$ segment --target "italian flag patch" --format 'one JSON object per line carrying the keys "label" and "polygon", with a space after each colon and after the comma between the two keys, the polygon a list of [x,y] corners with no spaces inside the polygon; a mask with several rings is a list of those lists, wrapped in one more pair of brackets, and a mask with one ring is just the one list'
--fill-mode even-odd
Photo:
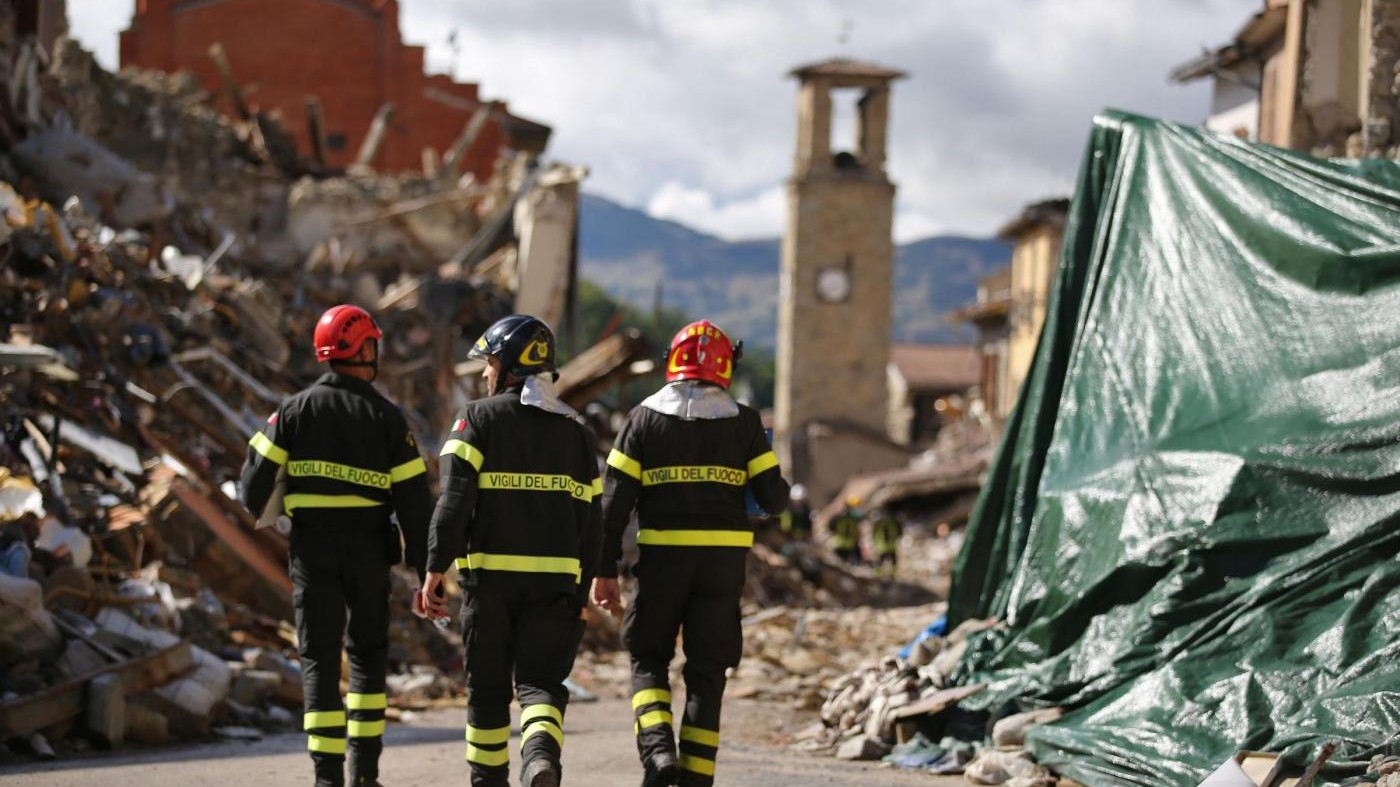
{"label": "italian flag patch", "polygon": [[458,432],[463,431],[466,427],[467,423],[465,419],[457,419],[454,423],[451,430],[453,432]]}

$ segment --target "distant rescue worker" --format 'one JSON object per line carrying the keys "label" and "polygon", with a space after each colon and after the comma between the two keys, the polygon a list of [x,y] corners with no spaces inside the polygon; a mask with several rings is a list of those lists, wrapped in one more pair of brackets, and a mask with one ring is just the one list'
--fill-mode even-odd
{"label": "distant rescue worker", "polygon": [[897,568],[899,540],[902,534],[902,526],[898,519],[887,510],[881,509],[876,512],[872,528],[872,538],[878,575],[891,579],[895,576]]}
{"label": "distant rescue worker", "polygon": [[849,564],[860,564],[860,518],[858,507],[862,501],[859,497],[852,495],[847,498],[844,509],[831,522],[833,550],[838,558]]}
{"label": "distant rescue worker", "polygon": [[811,530],[811,512],[806,497],[805,485],[801,484],[794,484],[791,489],[789,509],[782,515],[782,528],[786,535],[793,539],[806,541],[810,536]]}
{"label": "distant rescue worker", "polygon": [[468,691],[467,750],[472,786],[507,785],[509,772],[510,703],[513,695],[521,705],[522,786],[557,787],[562,777],[563,718],[569,695],[564,684],[572,668],[584,626],[582,616],[601,541],[601,481],[595,436],[555,391],[556,345],[547,324],[528,315],[512,315],[494,323],[470,350],[470,357],[486,359],[487,398],[468,403],[457,415],[440,455],[441,496],[429,527],[427,579],[415,605],[435,618],[447,615],[441,593],[444,572],[455,563],[464,589],[461,617]]}
{"label": "distant rescue worker", "polygon": [[[347,749],[350,779],[353,785],[377,785],[386,703],[385,685],[389,611],[389,569],[406,554],[408,564],[422,573],[431,500],[426,467],[401,411],[372,388],[378,372],[378,343],[383,335],[371,315],[357,306],[339,305],[325,312],[314,329],[315,358],[331,368],[311,386],[285,401],[253,437],[242,473],[242,501],[256,517],[264,510],[278,485],[285,484],[282,508],[291,521],[290,561],[305,707],[304,723],[318,786],[344,785]],[[350,668],[349,689],[343,704],[340,693],[341,651],[344,643]]]}
{"label": "distant rescue worker", "polygon": [[[608,458],[604,546],[592,599],[615,615],[622,609],[617,577],[624,530],[635,507],[639,520],[639,559],[633,570],[639,590],[626,611],[623,639],[631,655],[634,726],[644,770],[644,787],[676,784],[692,787],[713,784],[720,735],[720,714],[727,669],[738,665],[742,650],[739,604],[746,574],[746,557],[755,537],[746,510],[746,487],[764,510],[777,515],[786,507],[789,493],[757,412],[736,402],[726,393],[741,352],[718,327],[704,320],[686,326],[672,339],[667,356],[666,385],[633,410]],[[679,759],[673,721],[669,667],[680,632],[684,634],[686,701],[679,733]]]}

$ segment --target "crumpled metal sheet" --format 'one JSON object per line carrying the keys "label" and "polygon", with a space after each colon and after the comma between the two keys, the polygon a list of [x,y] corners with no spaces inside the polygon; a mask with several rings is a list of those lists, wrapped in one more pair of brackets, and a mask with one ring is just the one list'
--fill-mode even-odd
{"label": "crumpled metal sheet", "polygon": [[949,620],[996,616],[1009,624],[977,636],[959,669],[961,681],[991,684],[975,702],[992,709],[1012,699],[1071,708],[1061,721],[1032,730],[1027,743],[1041,761],[1086,784],[1194,785],[1237,749],[1281,751],[1300,764],[1326,739],[1342,742],[1333,762],[1359,763],[1400,730],[1400,163],[1326,161],[1145,118],[1110,112],[1095,121],[1066,230],[1065,243],[1036,359],[973,518],[955,570]]}

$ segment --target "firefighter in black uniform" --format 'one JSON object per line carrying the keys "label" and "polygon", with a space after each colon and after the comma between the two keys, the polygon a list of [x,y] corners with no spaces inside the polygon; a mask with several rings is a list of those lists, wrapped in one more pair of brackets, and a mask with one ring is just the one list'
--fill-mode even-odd
{"label": "firefighter in black uniform", "polygon": [[[370,385],[377,375],[379,329],[370,315],[361,308],[344,304],[329,309],[317,323],[314,338],[317,359],[332,369],[310,387],[285,401],[252,439],[242,474],[242,501],[256,517],[265,509],[276,487],[284,484],[283,511],[291,518],[290,563],[304,694],[304,718],[317,786],[344,785],[347,747],[351,780],[354,785],[376,785],[386,706],[385,677],[388,642],[389,568],[406,554],[408,564],[423,572],[426,535],[432,504],[425,465],[401,412]],[[340,694],[341,650],[348,634],[349,691],[343,704]]]}
{"label": "firefighter in black uniform", "polygon": [[[617,578],[622,536],[634,506],[638,512],[640,557],[634,570],[639,590],[626,612],[623,639],[631,654],[634,727],[645,772],[643,786],[713,784],[726,670],[738,664],[742,649],[739,606],[753,531],[746,512],[745,490],[750,488],[762,509],[780,515],[790,494],[756,411],[736,403],[726,392],[739,356],[724,333],[705,320],[684,327],[672,341],[667,358],[667,385],[633,410],[608,459],[604,546],[592,600],[617,615],[621,607]],[[679,733],[680,756],[677,760],[668,670],[680,631],[684,631],[686,701]]]}
{"label": "firefighter in black uniform", "polygon": [[441,452],[441,495],[430,525],[427,578],[418,602],[435,618],[446,615],[440,591],[444,571],[456,564],[464,587],[462,622],[468,689],[467,754],[473,785],[506,785],[508,777],[509,704],[514,693],[521,705],[522,784],[526,787],[556,787],[561,780],[562,721],[569,694],[565,687],[584,630],[582,616],[601,541],[601,482],[595,437],[576,412],[560,401],[554,388],[555,342],[549,327],[534,317],[515,315],[496,322],[473,346],[471,357],[485,357],[488,398],[469,403],[459,412]]}

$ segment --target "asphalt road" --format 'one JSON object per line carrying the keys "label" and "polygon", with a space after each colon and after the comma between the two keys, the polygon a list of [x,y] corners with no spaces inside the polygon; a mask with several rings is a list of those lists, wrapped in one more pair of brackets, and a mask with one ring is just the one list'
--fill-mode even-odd
{"label": "asphalt road", "polygon": [[[255,785],[273,787],[312,784],[311,769],[302,733],[272,735],[254,742],[234,741],[65,757],[49,763],[28,762],[0,765],[0,784],[30,787],[192,787],[198,785]],[[916,773],[901,773],[866,763],[850,763],[794,752],[770,743],[757,729],[784,715],[785,710],[753,701],[731,700],[725,707],[727,734],[720,752],[716,785],[734,787],[791,787],[795,785],[821,785],[835,787],[870,787],[874,785],[918,785],[936,787],[964,784],[961,778],[936,778]],[[573,787],[614,787],[640,784],[641,774],[632,737],[630,707],[623,699],[571,705],[565,722],[564,784]],[[381,765],[381,781],[387,787],[408,787],[467,783],[464,733],[465,711],[458,708],[421,713],[406,724],[391,724],[386,734],[386,750]],[[518,744],[512,741],[512,785],[518,778]]]}

